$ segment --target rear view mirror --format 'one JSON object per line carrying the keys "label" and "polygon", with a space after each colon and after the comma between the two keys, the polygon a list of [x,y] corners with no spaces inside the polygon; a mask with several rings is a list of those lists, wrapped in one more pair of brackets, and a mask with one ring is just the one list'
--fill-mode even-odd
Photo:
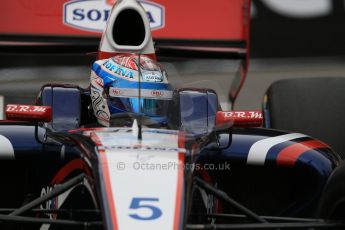
{"label": "rear view mirror", "polygon": [[229,148],[232,142],[232,127],[246,127],[248,128],[253,127],[258,127],[262,126],[263,122],[263,116],[261,111],[218,111],[216,114],[216,120],[215,133],[217,144],[216,149],[225,149]]}
{"label": "rear view mirror", "polygon": [[5,113],[8,120],[25,121],[46,122],[50,122],[52,119],[52,110],[50,106],[44,106],[26,105],[10,104],[6,106],[6,109]]}
{"label": "rear view mirror", "polygon": [[218,111],[216,115],[216,126],[219,127],[258,127],[262,126],[263,122],[263,116],[261,111]]}
{"label": "rear view mirror", "polygon": [[211,133],[215,125],[216,113],[219,107],[218,98],[216,92],[210,89],[181,88],[181,89],[175,90],[173,99],[174,103],[169,113],[171,126],[174,129],[181,129],[185,131],[191,132],[195,134],[206,134]]}

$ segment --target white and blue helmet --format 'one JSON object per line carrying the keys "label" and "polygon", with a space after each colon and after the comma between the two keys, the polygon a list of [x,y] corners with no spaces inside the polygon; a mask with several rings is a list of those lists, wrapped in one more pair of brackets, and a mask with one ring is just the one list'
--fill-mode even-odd
{"label": "white and blue helmet", "polygon": [[110,116],[114,114],[123,112],[140,113],[162,124],[166,123],[166,119],[169,102],[172,98],[173,91],[168,81],[166,72],[153,60],[144,55],[130,54],[123,54],[110,58],[97,61],[93,64],[91,74],[91,96],[93,111],[99,123],[105,126],[109,126]]}

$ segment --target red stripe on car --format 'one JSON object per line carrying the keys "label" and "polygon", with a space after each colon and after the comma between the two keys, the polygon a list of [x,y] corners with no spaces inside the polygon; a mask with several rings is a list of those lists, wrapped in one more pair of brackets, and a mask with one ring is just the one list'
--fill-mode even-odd
{"label": "red stripe on car", "polygon": [[[113,194],[113,190],[111,186],[110,180],[110,176],[108,166],[107,155],[104,149],[98,149],[98,151],[100,155],[101,164],[103,172],[103,176],[105,187],[107,198],[108,198],[110,215],[113,223],[113,229],[118,229],[115,206],[114,198]],[[91,133],[90,137],[98,147],[103,146],[100,139],[96,133]]]}
{"label": "red stripe on car", "polygon": [[297,161],[298,158],[304,153],[311,150],[316,149],[325,148],[329,148],[329,146],[324,143],[321,142],[316,140],[307,140],[309,141],[305,141],[291,145],[287,147],[280,151],[277,157],[277,165],[282,166],[294,166]]}
{"label": "red stripe on car", "polygon": [[114,230],[118,229],[118,225],[117,222],[115,205],[112,187],[111,187],[109,171],[108,167],[108,163],[106,154],[104,150],[99,150],[100,158],[103,171],[103,175],[105,186],[105,188],[109,204],[110,214],[113,224],[113,228]]}
{"label": "red stripe on car", "polygon": [[[182,194],[184,186],[184,170],[185,156],[183,152],[179,152],[178,155],[178,172],[176,197],[175,208],[174,220],[174,224],[173,228],[174,230],[179,229],[180,223],[181,213],[180,213],[182,201]],[[178,147],[181,148],[185,148],[185,133],[181,132],[178,137]]]}
{"label": "red stripe on car", "polygon": [[[92,140],[96,145],[96,146],[100,146],[98,147],[102,146],[102,144],[100,140],[100,139],[96,133],[92,132],[90,135],[90,137]],[[99,151],[100,153],[100,150]]]}

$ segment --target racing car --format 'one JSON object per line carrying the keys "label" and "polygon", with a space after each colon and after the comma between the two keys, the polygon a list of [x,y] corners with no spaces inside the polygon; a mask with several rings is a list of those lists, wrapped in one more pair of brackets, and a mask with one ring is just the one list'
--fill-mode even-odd
{"label": "racing car", "polygon": [[[321,141],[303,134],[267,128],[270,116],[269,111],[253,111],[223,110],[216,91],[210,88],[183,87],[179,88],[168,88],[166,74],[156,63],[156,56],[147,16],[140,3],[135,0],[118,1],[111,12],[99,49],[97,60],[92,67],[89,88],[68,84],[47,84],[42,86],[34,105],[10,104],[6,106],[7,120],[0,121],[0,168],[1,172],[0,221],[1,229],[284,229],[288,228],[309,229],[344,229],[344,167],[341,156]],[[240,60],[240,68],[230,88],[229,97],[233,104],[245,79],[248,69],[248,57],[249,25],[244,23],[243,40],[239,43],[218,47],[208,47],[203,44],[159,44],[159,55],[190,57],[217,57]],[[239,10],[245,9],[244,17],[249,17],[249,1],[240,1]],[[111,87],[104,88],[110,75],[115,73],[117,78],[111,82]],[[133,88],[123,87],[121,83],[130,81]],[[120,100],[124,109],[115,112]],[[159,109],[159,117],[151,114]]]}

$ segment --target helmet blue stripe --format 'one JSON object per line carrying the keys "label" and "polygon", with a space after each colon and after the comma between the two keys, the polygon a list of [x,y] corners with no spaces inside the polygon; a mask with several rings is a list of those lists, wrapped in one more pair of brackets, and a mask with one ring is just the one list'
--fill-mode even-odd
{"label": "helmet blue stripe", "polygon": [[[136,88],[140,87],[138,82],[128,81],[122,78],[120,78],[105,71],[96,63],[94,63],[92,67],[92,69],[97,75],[103,79],[104,83],[105,86],[110,85],[114,87],[127,88]],[[164,83],[160,83],[154,82],[155,83],[149,82],[141,82],[140,86],[141,86],[142,89],[148,89],[167,90],[171,90],[171,86],[168,84]]]}

